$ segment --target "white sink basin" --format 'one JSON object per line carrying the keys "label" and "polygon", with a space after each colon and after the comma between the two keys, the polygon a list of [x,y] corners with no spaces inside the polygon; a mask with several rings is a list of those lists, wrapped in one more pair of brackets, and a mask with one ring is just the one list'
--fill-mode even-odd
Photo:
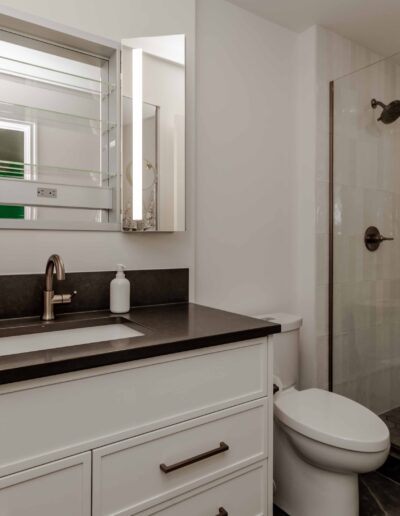
{"label": "white sink basin", "polygon": [[93,326],[69,329],[46,331],[13,336],[9,336],[0,338],[0,357],[5,356],[36,351],[60,348],[99,342],[138,337],[144,334],[124,324],[105,324],[97,327],[94,322]]}

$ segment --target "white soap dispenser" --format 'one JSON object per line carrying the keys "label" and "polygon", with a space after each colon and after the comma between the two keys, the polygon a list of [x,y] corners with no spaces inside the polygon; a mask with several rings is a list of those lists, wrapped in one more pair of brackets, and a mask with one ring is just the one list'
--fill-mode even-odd
{"label": "white soap dispenser", "polygon": [[110,286],[110,312],[119,314],[122,313],[126,313],[130,311],[130,282],[125,276],[124,272],[125,266],[121,264],[118,264],[116,277],[111,281]]}

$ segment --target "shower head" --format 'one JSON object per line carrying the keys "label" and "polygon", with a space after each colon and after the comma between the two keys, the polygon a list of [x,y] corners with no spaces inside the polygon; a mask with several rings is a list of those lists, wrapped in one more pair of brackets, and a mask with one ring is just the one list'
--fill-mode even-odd
{"label": "shower head", "polygon": [[397,120],[400,116],[400,100],[395,100],[386,105],[383,103],[372,98],[371,103],[371,107],[374,109],[379,106],[383,108],[381,116],[377,119],[385,124],[390,124]]}

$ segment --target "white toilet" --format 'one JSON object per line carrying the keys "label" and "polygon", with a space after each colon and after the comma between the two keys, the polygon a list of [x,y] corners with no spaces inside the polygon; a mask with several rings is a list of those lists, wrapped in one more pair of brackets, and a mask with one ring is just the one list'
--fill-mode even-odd
{"label": "white toilet", "polygon": [[375,470],[383,464],[388,455],[390,447],[390,438],[388,429],[381,419],[367,408],[345,397],[319,389],[297,390],[299,344],[299,330],[302,321],[300,317],[284,314],[273,314],[259,317],[282,325],[282,333],[274,336],[274,381],[280,389],[274,396],[274,477],[276,488],[273,502],[291,516],[358,516],[358,474]]}

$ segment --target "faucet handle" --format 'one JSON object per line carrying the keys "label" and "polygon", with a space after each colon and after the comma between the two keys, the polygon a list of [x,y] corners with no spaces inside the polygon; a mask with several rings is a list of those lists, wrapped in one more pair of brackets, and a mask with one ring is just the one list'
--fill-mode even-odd
{"label": "faucet handle", "polygon": [[58,294],[53,296],[52,301],[53,304],[68,304],[72,302],[72,298],[77,294],[77,291],[73,291],[73,293],[71,294]]}
{"label": "faucet handle", "polygon": [[63,303],[71,303],[72,299],[78,293],[75,289],[72,293],[73,294],[66,294],[62,295],[64,299]]}

